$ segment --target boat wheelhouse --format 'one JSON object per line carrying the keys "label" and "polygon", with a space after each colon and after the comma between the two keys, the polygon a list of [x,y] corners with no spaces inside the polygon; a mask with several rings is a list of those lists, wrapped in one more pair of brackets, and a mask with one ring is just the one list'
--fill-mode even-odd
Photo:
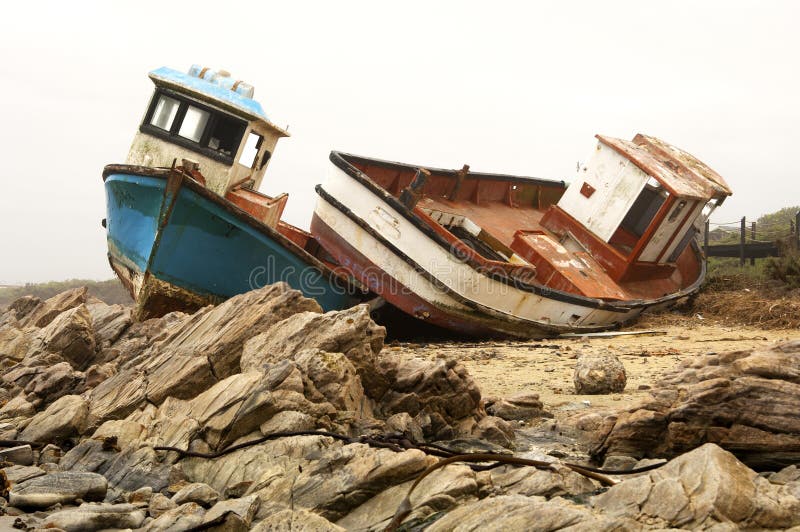
{"label": "boat wheelhouse", "polygon": [[335,265],[310,234],[280,220],[288,198],[285,193],[272,198],[258,191],[279,139],[288,136],[288,131],[273,124],[255,99],[253,86],[232,78],[227,72],[192,65],[187,74],[163,67],[148,74],[156,87],[124,164],[108,165],[103,174],[107,197],[108,256],[111,265],[136,302],[135,319],[147,319],[175,310],[190,311],[273,282],[284,281],[318,301],[325,310],[345,308],[363,299],[364,292],[352,280],[333,271]]}
{"label": "boat wheelhouse", "polygon": [[633,319],[647,308],[674,303],[698,290],[705,274],[705,264],[694,237],[705,218],[732,192],[722,178],[695,157],[654,137],[638,135],[631,141],[599,136],[594,153],[569,187],[562,181],[472,172],[466,164],[461,170],[433,169],[335,152],[331,153],[332,173],[326,184],[316,187],[319,197],[310,229],[322,246],[353,276],[389,302],[412,316],[447,328],[476,335],[505,335],[531,337],[608,329]]}

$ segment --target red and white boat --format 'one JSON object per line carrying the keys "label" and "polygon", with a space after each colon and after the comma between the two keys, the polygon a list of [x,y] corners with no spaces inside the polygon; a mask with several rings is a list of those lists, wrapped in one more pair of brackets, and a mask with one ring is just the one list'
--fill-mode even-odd
{"label": "red and white boat", "polygon": [[705,262],[695,238],[707,217],[732,191],[718,174],[690,154],[653,137],[638,135],[631,141],[597,135],[597,148],[569,186],[562,181],[472,172],[467,165],[460,170],[433,169],[335,152],[331,152],[332,174],[325,185],[317,185],[318,199],[311,227],[312,234],[341,267],[388,302],[414,317],[461,333],[482,336],[543,337],[568,332],[591,332],[616,327],[635,318],[647,308],[672,304],[697,291],[705,275]]}

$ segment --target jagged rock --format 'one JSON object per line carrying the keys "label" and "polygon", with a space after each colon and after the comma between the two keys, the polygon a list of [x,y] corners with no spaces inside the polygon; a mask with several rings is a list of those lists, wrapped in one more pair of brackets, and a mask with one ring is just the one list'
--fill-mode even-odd
{"label": "jagged rock", "polygon": [[132,323],[130,307],[125,307],[121,305],[108,305],[102,302],[89,304],[88,303],[87,308],[91,316],[97,345],[100,347],[107,347],[114,343],[130,325]]}
{"label": "jagged rock", "polygon": [[769,481],[774,484],[786,484],[790,482],[800,481],[800,469],[795,465],[791,465],[775,473],[771,474],[768,478]]}
{"label": "jagged rock", "polygon": [[43,528],[55,528],[70,532],[85,532],[109,529],[139,528],[145,520],[145,513],[134,505],[126,504],[85,503],[76,508],[59,511],[47,516],[42,523]]}
{"label": "jagged rock", "polygon": [[467,503],[459,506],[426,528],[426,532],[442,532],[456,530],[462,531],[485,530],[489,525],[493,530],[539,532],[547,532],[565,529],[566,530],[601,532],[616,530],[635,530],[639,527],[631,526],[622,519],[614,519],[596,515],[586,508],[559,498],[547,500],[542,497],[529,497],[521,495],[503,495]]}
{"label": "jagged rock", "polygon": [[302,509],[298,510],[285,509],[273,513],[252,528],[252,532],[265,532],[280,531],[303,532],[344,532],[345,529],[332,523],[324,518],[311,512]]}
{"label": "jagged rock", "polygon": [[33,336],[28,356],[45,352],[58,353],[76,369],[81,370],[91,365],[95,352],[95,340],[91,317],[85,305],[81,305],[64,312],[55,317],[48,325],[41,329]]}
{"label": "jagged rock", "polygon": [[551,470],[547,470],[504,466],[491,470],[490,475],[492,488],[496,493],[525,495],[526,496],[543,496],[547,498],[562,496],[574,496],[591,493],[596,489],[595,485],[587,478],[555,462]]}
{"label": "jagged rock", "polygon": [[593,499],[593,505],[610,515],[629,518],[663,527],[710,528],[719,524],[751,529],[782,529],[800,525],[800,484],[774,485],[741,463],[730,453],[713,444],[706,444],[701,447],[678,457],[662,467],[647,474],[626,480]]}
{"label": "jagged rock", "polygon": [[417,442],[423,441],[424,437],[422,428],[417,421],[404,411],[399,413],[395,414],[386,419],[386,428],[388,432],[398,433],[411,440]]}
{"label": "jagged rock", "polygon": [[13,486],[9,494],[9,503],[13,506],[21,507],[46,508],[56,504],[62,504],[71,503],[79,499],[86,501],[101,501],[105,497],[107,489],[107,481],[103,476],[94,473],[74,472],[59,472],[30,479]]}
{"label": "jagged rock", "polygon": [[159,516],[144,527],[144,532],[181,532],[193,529],[202,523],[206,512],[200,505],[192,502],[162,512]]}
{"label": "jagged rock", "polygon": [[[480,409],[481,392],[463,365],[452,359],[442,359],[432,362],[416,358],[408,358],[392,353],[380,356],[379,369],[384,379],[392,385],[380,399],[379,411],[387,417],[397,413],[405,412],[413,417],[422,412],[427,414],[440,416],[446,425],[456,420],[474,415]],[[449,439],[446,435],[426,434],[441,439]]]}
{"label": "jagged rock", "polygon": [[96,364],[89,367],[84,373],[85,378],[84,382],[84,386],[89,389],[94,388],[102,382],[115,375],[117,371],[114,365],[110,363],[103,364]]}
{"label": "jagged rock", "polygon": [[672,457],[708,442],[715,443],[734,452],[744,462],[754,468],[775,470],[800,460],[800,381],[800,340],[760,349],[701,356],[687,359],[678,370],[664,377],[651,393],[651,397],[642,403],[608,416],[591,434],[595,442],[591,454],[600,459],[608,455],[625,455],[640,458]]}
{"label": "jagged rock", "polygon": [[[479,488],[475,474],[467,465],[449,465],[428,475],[415,489],[412,496],[413,505],[411,513],[406,520],[411,521],[426,517],[435,512],[445,511],[453,507],[458,501],[478,497]],[[346,530],[382,530],[391,519],[413,483],[413,480],[389,488],[379,493],[354,509],[335,523]]]}
{"label": "jagged rock", "polygon": [[157,518],[169,511],[176,509],[178,505],[168,497],[160,493],[154,493],[149,502],[148,513],[151,517]]}
{"label": "jagged rock", "polygon": [[310,463],[302,464],[302,472],[291,473],[294,478],[278,480],[273,477],[269,483],[262,480],[258,484],[258,493],[262,501],[275,502],[286,505],[292,504],[294,508],[304,508],[318,512],[328,520],[338,519],[355,507],[386,488],[413,478],[430,464],[428,457],[418,450],[409,450],[397,453],[386,449],[374,449],[362,444],[351,444],[343,446],[332,446]]}
{"label": "jagged rock", "polygon": [[338,410],[352,411],[357,412],[359,416],[372,417],[372,408],[365,395],[361,380],[353,363],[343,354],[323,351],[318,349],[311,349],[301,351],[292,357],[296,365],[301,371],[305,379],[306,388],[312,388],[321,394],[320,399],[328,401]]}
{"label": "jagged rock", "polygon": [[622,392],[625,388],[627,381],[626,371],[623,365],[615,355],[582,355],[577,360],[573,378],[576,394],[605,394],[617,392]]}
{"label": "jagged rock", "polygon": [[22,320],[38,307],[43,301],[38,297],[30,295],[25,295],[13,301],[8,307],[8,309],[14,312],[16,320]]}
{"label": "jagged rock", "polygon": [[21,394],[16,396],[6,403],[0,410],[0,419],[4,419],[27,418],[35,415],[36,411],[33,405],[26,399],[24,395]]}
{"label": "jagged rock", "polygon": [[[69,310],[87,303],[87,287],[80,287],[74,289],[68,290],[39,303],[36,307],[28,312],[20,321],[20,326],[23,327],[31,326],[41,328],[45,327],[51,323],[57,316]],[[26,306],[30,303],[22,303]]]}
{"label": "jagged rock", "polygon": [[67,362],[61,362],[54,365],[42,368],[28,383],[24,389],[29,401],[36,405],[46,405],[63,396],[80,392],[80,388],[84,381],[84,374],[74,370],[72,365]]}
{"label": "jagged rock", "polygon": [[0,448],[0,462],[9,462],[13,464],[24,466],[29,466],[33,464],[33,452],[31,446],[26,444],[7,448]]}
{"label": "jagged rock", "polygon": [[[13,466],[2,468],[9,484],[13,486],[14,485],[39,476],[45,475],[45,471],[38,467],[27,465],[15,465]],[[1,454],[0,456],[0,462],[5,459]]]}
{"label": "jagged rock", "polygon": [[286,410],[277,413],[259,427],[260,432],[265,435],[283,432],[292,432],[312,430],[316,427],[316,420],[311,416],[301,412],[290,410]]}
{"label": "jagged rock", "polygon": [[155,492],[164,489],[169,483],[169,477],[175,457],[160,458],[150,446],[137,447],[129,446],[120,451],[112,448],[106,448],[104,441],[93,439],[87,439],[82,441],[62,457],[60,465],[64,470],[89,472],[101,474],[107,479],[110,486],[118,490],[131,491],[149,485]]}
{"label": "jagged rock", "polygon": [[508,421],[515,420],[524,420],[541,417],[551,417],[553,416],[544,411],[544,405],[540,400],[538,394],[532,393],[521,393],[508,398],[486,401],[486,409],[487,413],[501,418]]}
{"label": "jagged rock", "polygon": [[7,324],[0,326],[0,358],[5,357],[12,361],[20,361],[24,359],[30,349],[30,347],[35,330],[33,329],[24,330],[16,326],[16,324]]}
{"label": "jagged rock", "polygon": [[506,448],[512,448],[514,439],[514,429],[509,423],[499,417],[491,416],[486,416],[479,421],[472,431],[472,436],[477,438],[486,440]]}
{"label": "jagged rock", "polygon": [[256,494],[242,498],[230,499],[216,503],[212,508],[207,511],[202,522],[203,524],[215,522],[218,518],[227,518],[220,526],[220,530],[248,530],[258,509],[260,501]]}
{"label": "jagged rock", "polygon": [[18,363],[10,367],[0,378],[5,388],[22,389],[28,385],[35,377],[43,372],[48,368],[57,364],[66,362],[62,357],[57,354],[49,353],[35,355],[26,357]]}
{"label": "jagged rock", "polygon": [[211,507],[219,501],[220,497],[218,492],[206,484],[202,483],[191,483],[180,489],[171,499],[178,505],[191,502],[196,503],[206,508]]}
{"label": "jagged rock", "polygon": [[[159,405],[169,397],[180,399],[191,399],[207,389],[218,381],[239,373],[239,363],[244,342],[253,336],[269,329],[271,325],[299,312],[321,310],[314,300],[304,298],[299,291],[290,289],[285,283],[279,283],[236,296],[215,307],[206,307],[188,318],[176,320],[173,326],[162,332],[163,338],[140,356],[132,360],[115,375],[99,384],[91,393],[91,416],[99,422],[126,416],[148,402]],[[142,334],[137,328],[129,334]],[[125,341],[133,341],[127,332]]]}
{"label": "jagged rock", "polygon": [[47,443],[60,442],[82,433],[86,423],[88,412],[88,404],[82,397],[74,395],[67,395],[55,401],[45,410],[35,415],[20,435],[23,440]]}
{"label": "jagged rock", "polygon": [[272,363],[289,358],[303,349],[316,349],[332,353],[344,353],[360,375],[366,395],[375,398],[381,397],[387,387],[388,383],[376,370],[375,358],[382,348],[386,332],[384,328],[375,324],[369,316],[369,308],[364,304],[349,309],[321,314],[313,312],[307,312],[296,314],[277,324],[267,331],[248,340],[244,347],[241,360],[241,366],[244,371],[257,369],[268,363]]}

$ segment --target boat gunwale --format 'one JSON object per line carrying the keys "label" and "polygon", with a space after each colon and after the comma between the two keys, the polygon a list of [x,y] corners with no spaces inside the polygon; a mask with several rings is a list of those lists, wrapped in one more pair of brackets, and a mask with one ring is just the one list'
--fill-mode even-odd
{"label": "boat gunwale", "polygon": [[[217,205],[238,219],[260,232],[264,233],[283,248],[304,260],[308,264],[320,270],[329,281],[336,279],[346,282],[349,291],[365,291],[363,285],[350,275],[345,276],[337,273],[327,265],[275,229],[263,223],[239,207],[209,190],[184,174],[181,186],[186,186],[193,192]],[[125,174],[162,179],[167,181],[171,171],[171,168],[121,164],[110,164],[103,167],[102,178],[104,182],[110,175],[119,174]],[[286,222],[282,222],[287,225],[291,225]]]}
{"label": "boat gunwale", "polygon": [[[478,273],[521,290],[567,303],[575,304],[586,307],[617,312],[626,312],[632,309],[658,305],[683,298],[697,291],[705,278],[707,267],[696,241],[691,241],[691,247],[700,266],[700,271],[696,280],[685,288],[660,298],[644,300],[638,299],[615,302],[592,298],[547,287],[543,285],[526,283],[494,271],[487,271],[476,261],[468,256],[456,256],[449,242],[410,210],[401,202],[351,163],[350,160],[374,163],[398,169],[415,170],[419,166],[361,156],[333,150],[329,157],[333,164],[381,199],[399,213],[416,228],[458,260],[466,264]],[[490,179],[514,181],[537,184],[565,184],[565,182],[498,174],[484,174],[472,173],[473,177],[485,176]],[[321,197],[327,196],[351,213],[349,214],[333,203],[334,207],[360,225],[364,224],[377,234],[372,227],[325,191],[320,184],[314,188]],[[422,166],[432,172],[456,175],[457,170],[441,170]],[[398,249],[379,235],[381,241],[397,254]],[[414,268],[422,266],[408,261],[402,253],[401,258]],[[448,286],[447,291],[453,292]]]}

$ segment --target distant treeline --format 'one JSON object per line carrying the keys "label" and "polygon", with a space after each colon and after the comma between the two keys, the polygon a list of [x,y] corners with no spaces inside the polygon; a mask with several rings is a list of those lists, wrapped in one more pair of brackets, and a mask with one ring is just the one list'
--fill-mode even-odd
{"label": "distant treeline", "polygon": [[42,299],[46,299],[66,290],[87,285],[89,294],[109,304],[116,304],[131,305],[132,301],[129,295],[117,279],[101,281],[78,279],[72,279],[63,281],[54,281],[42,283],[29,283],[24,285],[0,287],[0,306],[5,306],[23,295],[32,295]]}

